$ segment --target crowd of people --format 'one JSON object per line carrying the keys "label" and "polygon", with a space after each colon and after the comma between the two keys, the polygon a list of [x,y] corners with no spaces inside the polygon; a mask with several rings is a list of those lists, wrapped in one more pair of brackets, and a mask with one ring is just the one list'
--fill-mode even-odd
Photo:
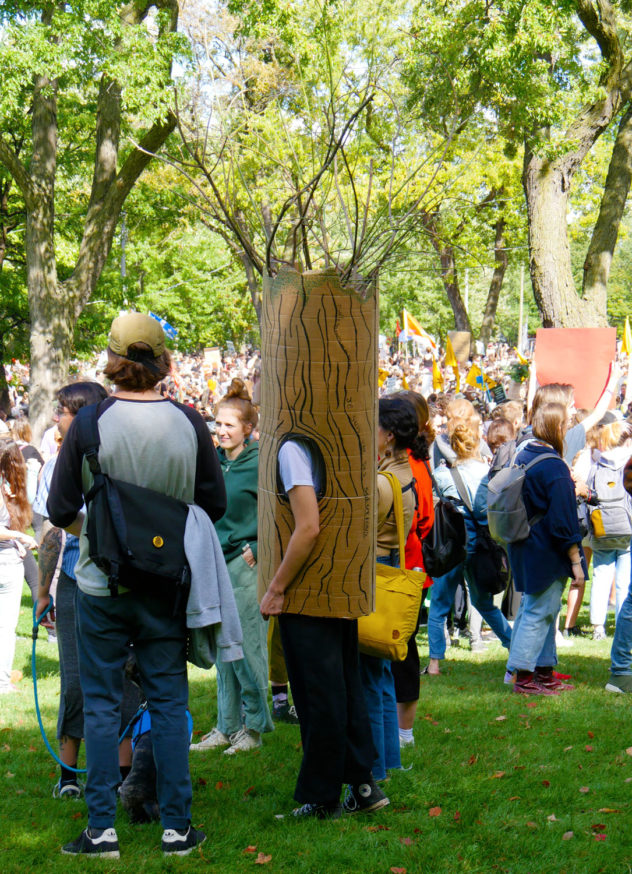
{"label": "crowd of people", "polygon": [[[422,668],[416,632],[409,638],[406,658],[398,663],[359,651],[355,621],[300,615],[285,609],[287,594],[310,555],[325,523],[318,510],[324,475],[306,442],[289,438],[278,451],[278,487],[289,508],[292,530],[273,575],[257,593],[257,541],[270,533],[258,531],[258,415],[261,360],[255,349],[229,355],[170,356],[157,321],[134,313],[113,321],[107,353],[81,365],[77,380],[59,390],[52,424],[36,448],[28,423],[28,369],[17,361],[6,367],[11,388],[10,411],[0,422],[0,695],[17,690],[11,667],[24,578],[43,617],[55,596],[55,611],[45,619],[59,647],[61,690],[57,731],[61,766],[55,797],[79,797],[83,791],[75,772],[80,741],[86,742],[88,827],[62,852],[119,857],[114,821],[118,794],[134,822],[161,817],[163,853],[185,855],[206,838],[192,823],[189,753],[220,749],[230,756],[258,748],[280,719],[300,726],[304,758],[296,785],[294,816],[324,819],[384,808],[389,802],[382,788],[390,770],[401,768],[401,749],[412,744],[421,675],[440,677],[449,648],[465,640],[474,654],[496,639],[508,651],[504,679],[514,694],[555,696],[574,688],[557,669],[557,647],[572,645],[575,636],[604,640],[611,601],[616,619],[608,691],[632,692],[632,594],[630,587],[632,520],[632,424],[623,414],[619,371],[616,364],[594,410],[575,410],[573,386],[515,379],[517,358],[506,344],[493,347],[476,365],[504,389],[501,395],[461,381],[459,373],[438,372],[431,357],[401,355],[398,350],[381,350],[377,436],[377,563],[425,571],[423,546],[432,531],[437,501],[448,501],[465,519],[466,540],[462,556],[444,574],[426,577],[417,624],[428,622],[428,661]],[[104,563],[87,525],[102,478],[136,485],[190,507],[183,536],[190,592],[186,611],[179,593],[156,570],[133,572]],[[488,485],[511,465],[522,466],[527,535],[504,543],[509,583],[494,595],[481,573],[480,552],[488,547]],[[209,643],[217,677],[217,718],[198,742],[191,743],[186,661],[191,630],[215,628]],[[98,465],[87,454],[84,422],[96,404]],[[393,480],[401,487],[406,542],[400,555]],[[591,561],[590,631],[577,624]],[[218,579],[212,605],[197,569]],[[140,731],[129,727],[145,705],[152,720]],[[152,540],[158,554],[169,536],[163,531]]]}

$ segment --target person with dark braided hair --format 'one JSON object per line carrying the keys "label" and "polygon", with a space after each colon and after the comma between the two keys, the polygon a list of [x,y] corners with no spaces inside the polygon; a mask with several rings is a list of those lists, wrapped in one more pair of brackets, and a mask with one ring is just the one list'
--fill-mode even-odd
{"label": "person with dark braided hair", "polygon": [[[398,568],[405,557],[399,555],[397,524],[393,509],[394,496],[388,478],[379,474],[386,471],[394,473],[402,487],[405,537],[410,530],[415,506],[412,476],[407,453],[408,448],[414,453],[422,450],[418,419],[415,409],[409,401],[398,397],[380,398],[378,410],[378,504],[377,561]],[[361,674],[377,757],[373,765],[373,776],[376,781],[385,780],[389,769],[401,768],[399,730],[394,680],[390,660],[360,654]]]}

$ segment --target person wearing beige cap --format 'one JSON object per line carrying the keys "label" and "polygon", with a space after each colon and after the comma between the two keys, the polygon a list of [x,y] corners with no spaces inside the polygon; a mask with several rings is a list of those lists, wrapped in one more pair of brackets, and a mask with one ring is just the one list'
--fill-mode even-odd
{"label": "person wearing beige cap", "polygon": [[[152,739],[157,770],[157,791],[163,828],[162,849],[166,855],[185,855],[206,838],[203,832],[191,826],[191,784],[188,765],[189,733],[186,712],[188,697],[184,603],[178,609],[173,592],[162,589],[160,579],[147,572],[134,576],[134,590],[126,590],[123,576],[118,596],[112,596],[107,577],[91,559],[81,509],[88,484],[83,479],[83,456],[76,419],[70,426],[57,462],[47,503],[52,523],[80,535],[80,553],[76,568],[77,586],[76,606],[79,665],[84,701],[84,720],[87,766],[86,799],[90,823],[77,839],[61,848],[65,854],[119,857],[119,845],[114,825],[119,768],[117,753],[122,674],[127,642],[132,641],[152,720]],[[202,508],[214,522],[223,515],[227,503],[218,457],[203,419],[195,410],[160,396],[155,387],[168,373],[172,364],[161,325],[148,315],[132,313],[116,318],[112,324],[104,373],[115,385],[114,393],[98,405],[99,463],[104,473],[115,479],[141,486]]]}

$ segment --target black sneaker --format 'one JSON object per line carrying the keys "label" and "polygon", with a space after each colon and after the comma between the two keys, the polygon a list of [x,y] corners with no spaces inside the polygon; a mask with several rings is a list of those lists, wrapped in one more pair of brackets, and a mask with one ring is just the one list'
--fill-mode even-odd
{"label": "black sneaker", "polygon": [[79,836],[76,840],[63,846],[61,850],[62,854],[79,855],[86,855],[99,856],[105,858],[120,858],[119,846],[116,832],[114,828],[100,829],[87,827]]}
{"label": "black sneaker", "polygon": [[587,636],[587,633],[583,631],[579,626],[573,626],[568,628],[564,628],[562,632],[562,636],[567,639],[574,637],[582,637]]}
{"label": "black sneaker", "polygon": [[197,846],[203,843],[206,839],[205,833],[190,826],[186,829],[165,829],[163,833],[161,847],[164,855],[177,855],[182,856],[187,855]]}
{"label": "black sneaker", "polygon": [[348,786],[343,805],[345,812],[350,813],[376,811],[390,804],[389,800],[376,783],[372,777],[369,782]]}
{"label": "black sneaker", "polygon": [[299,818],[336,819],[340,817],[342,812],[342,808],[339,801],[328,803],[307,803],[292,811],[292,816]]}
{"label": "black sneaker", "polygon": [[276,705],[273,707],[272,716],[274,722],[283,722],[298,725],[299,721],[296,710],[294,706],[285,701],[281,704]]}

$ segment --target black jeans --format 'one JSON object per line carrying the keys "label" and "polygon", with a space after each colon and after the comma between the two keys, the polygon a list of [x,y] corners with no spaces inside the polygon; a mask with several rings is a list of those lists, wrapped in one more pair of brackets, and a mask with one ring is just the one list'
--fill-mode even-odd
{"label": "black jeans", "polygon": [[303,757],[294,796],[299,803],[326,803],[338,800],[343,783],[357,784],[370,780],[372,764],[376,756],[359,670],[357,621],[353,620],[289,614],[282,614],[278,619],[291,689],[300,723]]}

